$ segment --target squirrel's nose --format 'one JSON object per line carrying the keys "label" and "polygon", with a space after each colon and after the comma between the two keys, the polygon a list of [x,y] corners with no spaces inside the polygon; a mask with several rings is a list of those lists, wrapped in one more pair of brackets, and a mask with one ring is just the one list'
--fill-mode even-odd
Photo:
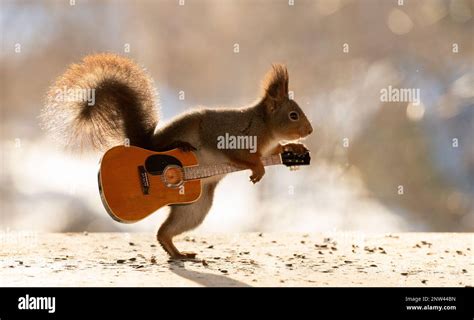
{"label": "squirrel's nose", "polygon": [[308,135],[312,133],[313,131],[313,129],[310,123],[308,123],[308,131],[307,129]]}

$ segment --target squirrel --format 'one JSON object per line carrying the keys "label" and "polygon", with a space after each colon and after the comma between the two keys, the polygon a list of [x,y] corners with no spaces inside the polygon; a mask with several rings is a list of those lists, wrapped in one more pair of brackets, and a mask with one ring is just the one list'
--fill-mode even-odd
{"label": "squirrel", "polygon": [[[194,151],[200,164],[211,164],[227,162],[250,169],[252,173],[250,177],[251,182],[256,183],[266,174],[260,157],[285,151],[304,152],[308,150],[302,143],[280,144],[282,140],[290,141],[305,137],[312,133],[313,129],[309,120],[295,101],[289,98],[288,89],[289,78],[287,68],[280,64],[274,64],[263,81],[263,93],[257,101],[249,106],[237,108],[199,108],[178,116],[161,128],[157,128],[158,116],[157,93],[152,79],[145,70],[129,58],[110,53],[88,55],[78,64],[72,64],[63,75],[58,78],[47,93],[45,106],[40,116],[43,127],[69,147],[78,150],[91,147],[97,150],[102,150],[129,139],[129,144],[156,151],[164,151],[176,148],[186,151]],[[194,229],[202,223],[212,204],[216,186],[223,176],[218,176],[202,180],[202,194],[199,200],[191,204],[181,205],[171,205],[169,215],[159,229],[156,236],[160,246],[174,259],[194,259],[197,254],[190,252],[181,252],[174,245],[173,238],[181,233]],[[226,135],[243,136],[257,136],[257,145],[256,152],[242,149],[217,149],[217,137]],[[58,99],[58,92],[71,89],[80,90],[94,89],[96,99],[92,105],[83,99]]]}

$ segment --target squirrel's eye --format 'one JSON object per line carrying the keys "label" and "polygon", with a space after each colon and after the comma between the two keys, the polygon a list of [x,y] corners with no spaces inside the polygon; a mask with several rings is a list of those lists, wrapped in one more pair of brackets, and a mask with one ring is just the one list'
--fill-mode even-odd
{"label": "squirrel's eye", "polygon": [[298,112],[295,111],[291,111],[289,114],[289,116],[290,120],[295,121],[297,121],[299,118],[299,116]]}

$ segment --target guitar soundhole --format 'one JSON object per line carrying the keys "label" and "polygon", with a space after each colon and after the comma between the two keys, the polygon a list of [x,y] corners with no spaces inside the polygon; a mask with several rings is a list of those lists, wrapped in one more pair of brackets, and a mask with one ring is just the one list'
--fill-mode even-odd
{"label": "guitar soundhole", "polygon": [[182,163],[176,158],[171,156],[165,155],[152,155],[147,158],[145,162],[145,167],[147,172],[152,175],[162,175],[164,171],[167,166],[171,165],[179,167],[182,167]]}

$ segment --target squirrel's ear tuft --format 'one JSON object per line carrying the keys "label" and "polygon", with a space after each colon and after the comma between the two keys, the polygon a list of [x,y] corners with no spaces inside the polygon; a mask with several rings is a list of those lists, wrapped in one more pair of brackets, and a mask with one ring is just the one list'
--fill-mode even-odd
{"label": "squirrel's ear tuft", "polygon": [[288,85],[289,79],[288,72],[286,66],[279,64],[273,64],[271,70],[267,74],[263,83],[263,87],[265,91],[265,96],[268,96],[274,99],[280,100],[288,98]]}

